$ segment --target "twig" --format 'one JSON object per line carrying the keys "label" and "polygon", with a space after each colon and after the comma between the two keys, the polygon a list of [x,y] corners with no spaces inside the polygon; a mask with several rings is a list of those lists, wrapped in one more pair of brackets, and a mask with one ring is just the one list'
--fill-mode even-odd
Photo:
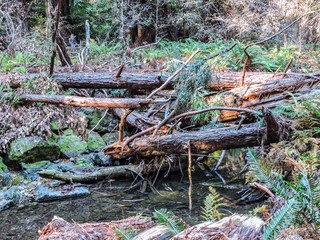
{"label": "twig", "polygon": [[270,197],[274,197],[274,194],[266,187],[259,184],[255,182],[254,183],[253,182],[254,186],[267,193]]}
{"label": "twig", "polygon": [[132,51],[133,52],[137,51],[141,49],[150,47],[158,44],[161,40],[161,37],[157,42],[148,44],[134,48]]}
{"label": "twig", "polygon": [[260,113],[254,110],[244,108],[240,108],[224,107],[213,107],[211,108],[207,108],[205,109],[192,111],[180,114],[181,115],[178,115],[171,120],[169,121],[171,122],[180,119],[180,118],[189,117],[193,115],[199,114],[211,111],[218,110],[236,111],[241,112],[245,112],[250,113],[256,115],[257,115]]}
{"label": "twig", "polygon": [[187,60],[178,70],[174,72],[172,76],[171,76],[158,88],[153,91],[147,98],[148,99],[155,95],[158,92],[163,89],[178,75],[187,65],[194,57],[194,56],[200,52],[200,51],[199,47]]}
{"label": "twig", "polygon": [[192,170],[191,172],[192,164],[192,159],[191,148],[190,139],[187,144],[188,146],[188,170],[189,186],[188,194],[189,200],[189,213],[191,217],[192,205]]}
{"label": "twig", "polygon": [[223,150],[216,165],[214,169],[214,171],[217,171],[219,167],[220,166],[223,159],[225,155],[226,151],[227,150]]}
{"label": "twig", "polygon": [[155,136],[160,128],[167,123],[170,119],[170,118],[174,116],[177,110],[176,106],[170,114],[169,114],[167,118],[166,118],[157,125],[155,130],[154,131],[152,136]]}
{"label": "twig", "polygon": [[105,117],[107,115],[108,109],[104,112],[104,114],[103,115],[94,127],[89,131],[88,135],[96,128]]}
{"label": "twig", "polygon": [[119,78],[120,77],[125,65],[126,64],[122,64],[119,69],[116,75],[114,76],[117,78]]}
{"label": "twig", "polygon": [[249,56],[247,56],[245,60],[245,61],[242,72],[241,85],[242,86],[244,86],[245,75],[246,73],[246,68],[249,61]]}
{"label": "twig", "polygon": [[123,136],[124,126],[126,119],[129,114],[133,112],[133,110],[131,109],[127,109],[123,115],[122,115],[119,126],[119,137],[118,141],[120,144],[123,140]]}
{"label": "twig", "polygon": [[[287,72],[289,69],[293,61],[293,58],[291,58],[289,62],[287,64],[285,68],[283,73],[287,73]],[[284,76],[285,76],[285,75],[284,74]]]}

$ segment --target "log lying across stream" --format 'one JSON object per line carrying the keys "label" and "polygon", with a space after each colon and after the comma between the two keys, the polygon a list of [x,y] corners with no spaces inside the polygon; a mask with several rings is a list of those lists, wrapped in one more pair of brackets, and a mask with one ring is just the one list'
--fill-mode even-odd
{"label": "log lying across stream", "polygon": [[190,141],[191,148],[193,153],[204,151],[207,152],[213,152],[217,150],[221,150],[234,148],[258,146],[261,144],[263,138],[267,132],[266,127],[259,127],[255,124],[249,124],[242,127],[239,130],[237,126],[233,127],[218,128],[207,130],[197,131],[193,131],[168,135],[143,137],[134,139],[122,152],[120,146],[113,145],[107,146],[104,150],[105,153],[111,155],[115,158],[122,158],[134,155],[145,157],[163,156],[171,154],[176,154],[187,153],[188,143]]}

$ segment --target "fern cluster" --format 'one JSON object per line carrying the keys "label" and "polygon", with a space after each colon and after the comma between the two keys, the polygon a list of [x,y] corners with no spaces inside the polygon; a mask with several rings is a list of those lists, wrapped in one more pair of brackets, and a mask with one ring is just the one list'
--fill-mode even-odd
{"label": "fern cluster", "polygon": [[263,236],[265,240],[272,239],[283,230],[291,225],[295,225],[300,226],[306,223],[309,223],[315,231],[319,233],[320,221],[320,182],[314,174],[307,174],[303,169],[299,169],[299,173],[294,176],[294,181],[291,182],[284,180],[282,175],[269,169],[267,170],[262,167],[255,154],[252,150],[248,150],[248,161],[250,166],[250,170],[252,171],[256,178],[268,185],[276,194],[286,199],[286,203],[281,208],[276,211],[266,226],[264,230]]}
{"label": "fern cluster", "polygon": [[184,226],[182,222],[175,216],[173,212],[169,211],[166,209],[162,209],[158,210],[155,210],[153,216],[154,214],[154,217],[158,223],[164,226],[170,231],[172,235],[175,235],[179,233],[184,230]]}
{"label": "fern cluster", "polygon": [[214,220],[218,219],[219,221],[223,215],[223,214],[219,212],[218,208],[219,208],[226,205],[223,201],[224,199],[218,194],[214,188],[210,186],[209,188],[210,194],[206,196],[205,200],[204,201],[204,207],[202,207],[202,217],[207,221]]}

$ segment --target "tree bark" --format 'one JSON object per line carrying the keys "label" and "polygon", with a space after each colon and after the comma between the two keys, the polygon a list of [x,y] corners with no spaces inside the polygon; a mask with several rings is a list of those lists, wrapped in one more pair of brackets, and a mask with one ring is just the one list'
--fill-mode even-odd
{"label": "tree bark", "polygon": [[[126,122],[132,126],[133,126],[140,130],[144,130],[149,128],[155,125],[156,123],[153,124],[150,120],[143,115],[135,111],[134,111],[128,115],[126,119]],[[112,110],[115,114],[116,115],[120,118],[122,117],[126,110],[122,108],[116,108]]]}
{"label": "tree bark", "polygon": [[[212,79],[208,84],[208,86],[211,90],[215,91],[226,90],[230,90],[234,88],[241,87],[242,73],[240,72],[215,72],[217,73],[212,73]],[[249,86],[255,84],[259,84],[268,82],[283,78],[285,74],[277,75],[273,73],[255,72],[246,72],[245,85],[245,86]]]}
{"label": "tree bark", "polygon": [[81,174],[77,174],[69,172],[63,172],[52,170],[43,170],[38,173],[43,178],[55,179],[67,182],[76,183],[95,183],[99,181],[103,180],[107,178],[119,178],[132,177],[132,173],[143,174],[147,173],[151,173],[159,171],[159,170],[164,171],[170,170],[171,171],[176,171],[180,170],[181,165],[173,163],[165,161],[159,165],[157,164],[134,165],[113,166],[100,169],[93,172],[86,172]]}
{"label": "tree bark", "polygon": [[96,98],[84,97],[70,96],[48,95],[24,94],[19,97],[19,101],[26,102],[39,102],[53,104],[61,104],[80,107],[90,107],[113,108],[138,108],[156,102],[151,100],[132,98]]}
{"label": "tree bark", "polygon": [[[216,106],[218,102],[221,106],[233,107],[237,107],[254,109],[258,109],[262,107],[272,108],[289,99],[292,98],[292,94],[305,94],[317,89],[320,89],[320,79],[310,78],[303,78],[290,78],[280,79],[258,84],[254,84],[250,86],[238,87],[233,89],[214,96],[207,97],[206,100],[209,105]],[[220,117],[221,121],[229,121],[238,119],[239,112],[222,111]]]}
{"label": "tree bark", "polygon": [[265,136],[267,139],[264,144],[276,141],[274,138],[270,142],[268,137],[266,137],[267,131],[266,127],[259,127],[255,124],[250,124],[243,126],[238,130],[238,126],[198,131],[194,131],[185,133],[180,133],[168,135],[143,137],[134,139],[122,152],[121,147],[116,144],[108,146],[104,149],[105,154],[111,155],[115,158],[124,158],[129,156],[136,155],[143,157],[147,157],[162,156],[172,154],[177,154],[186,153],[188,148],[187,142],[190,142],[192,153],[204,151],[207,152],[213,152],[217,150],[221,150],[235,148],[257,146],[261,144]]}
{"label": "tree bark", "polygon": [[[120,77],[116,78],[113,73],[61,73],[59,74],[53,74],[52,78],[64,87],[67,88],[90,88],[97,89],[101,88],[118,89],[130,89],[134,90],[149,89],[147,90],[159,88],[167,79],[167,76],[161,76],[154,74],[146,74],[122,73]],[[15,88],[20,86],[20,81],[25,81],[35,76],[36,78],[37,74],[33,75],[21,75],[10,81],[10,86]],[[10,80],[8,75],[1,74],[0,77],[0,82],[4,82],[8,79]],[[167,89],[172,89],[172,84],[167,85]]]}

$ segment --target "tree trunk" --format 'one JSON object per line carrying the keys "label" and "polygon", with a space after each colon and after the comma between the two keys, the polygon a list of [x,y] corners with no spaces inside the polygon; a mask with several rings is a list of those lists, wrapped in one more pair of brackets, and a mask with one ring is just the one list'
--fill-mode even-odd
{"label": "tree trunk", "polygon": [[[264,83],[241,87],[235,88],[229,91],[224,92],[218,95],[207,97],[206,100],[209,105],[216,106],[218,102],[221,106],[234,107],[248,108],[253,109],[260,109],[263,105],[263,107],[272,108],[289,99],[292,97],[292,94],[304,94],[309,93],[313,90],[320,89],[320,79],[310,78],[287,78],[285,79],[281,79],[270,81]],[[222,111],[220,117],[221,121],[229,121],[238,119],[239,112],[232,111]]]}
{"label": "tree trunk", "polygon": [[[216,91],[225,90],[230,90],[241,86],[242,74],[242,72],[215,72],[217,73],[212,73],[212,80],[209,82],[208,87],[212,90]],[[284,74],[278,75],[277,75],[273,73],[253,72],[246,72],[245,85],[245,86],[249,86],[255,84],[259,84],[264,83],[282,78]]]}
{"label": "tree trunk", "polygon": [[[143,157],[147,157],[162,156],[172,154],[177,154],[186,153],[188,148],[188,142],[190,141],[191,148],[193,153],[204,151],[207,152],[213,152],[217,150],[245,147],[259,146],[262,142],[267,133],[266,127],[259,127],[255,124],[250,124],[243,126],[238,130],[238,126],[197,131],[152,137],[152,136],[138,138],[134,139],[122,152],[121,146],[113,145],[107,146],[104,150],[105,154],[111,155],[115,158],[124,158],[129,156],[136,155]],[[275,141],[275,139],[270,140],[267,136],[267,140],[263,143],[267,143]]]}
{"label": "tree trunk", "polygon": [[[53,74],[52,78],[64,87],[67,88],[90,88],[97,89],[101,88],[116,89],[149,90],[155,89],[159,87],[167,80],[168,76],[161,76],[154,74],[146,74],[122,73],[120,77],[116,79],[115,74],[109,73],[61,73],[57,74]],[[19,87],[21,81],[25,81],[34,77],[38,76],[37,74],[33,75],[21,75],[15,78],[15,80],[8,79],[10,76],[2,74],[4,75],[0,75],[0,83],[3,83],[9,80],[10,86],[14,88]],[[167,89],[172,89],[172,84],[168,84]]]}
{"label": "tree trunk", "polygon": [[155,102],[152,100],[141,99],[133,98],[134,99],[128,98],[96,98],[84,97],[70,96],[48,95],[24,94],[18,97],[20,101],[25,102],[39,102],[53,104],[61,104],[80,107],[90,107],[113,108],[139,108],[146,105],[150,104]]}

